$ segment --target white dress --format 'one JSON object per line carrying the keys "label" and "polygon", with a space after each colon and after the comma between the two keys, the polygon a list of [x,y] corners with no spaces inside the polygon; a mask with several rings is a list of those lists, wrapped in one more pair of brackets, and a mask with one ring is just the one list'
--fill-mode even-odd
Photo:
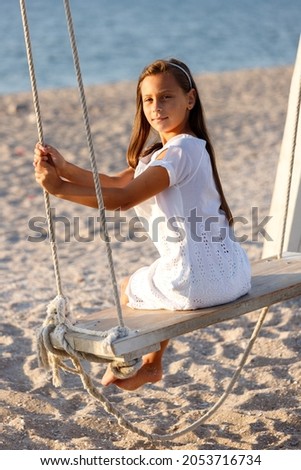
{"label": "white dress", "polygon": [[[235,239],[224,213],[220,208],[220,197],[214,182],[210,158],[205,146],[205,141],[186,134],[182,134],[169,140],[162,149],[140,160],[135,172],[135,178],[150,166],[162,166],[167,170],[170,182],[169,187],[155,196],[136,206],[136,212],[157,249],[160,256],[151,265],[138,269],[130,278],[126,292],[128,296],[130,307],[140,309],[158,309],[181,310],[202,308],[232,301],[247,293],[250,288],[250,265],[245,252]],[[156,159],[162,151],[167,150],[163,159]]]}

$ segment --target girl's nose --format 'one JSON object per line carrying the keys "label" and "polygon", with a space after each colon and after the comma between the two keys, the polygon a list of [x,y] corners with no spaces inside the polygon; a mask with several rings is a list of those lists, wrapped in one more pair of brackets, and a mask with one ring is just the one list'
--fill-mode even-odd
{"label": "girl's nose", "polygon": [[154,112],[158,112],[162,111],[162,106],[159,101],[154,101],[153,106],[153,110]]}

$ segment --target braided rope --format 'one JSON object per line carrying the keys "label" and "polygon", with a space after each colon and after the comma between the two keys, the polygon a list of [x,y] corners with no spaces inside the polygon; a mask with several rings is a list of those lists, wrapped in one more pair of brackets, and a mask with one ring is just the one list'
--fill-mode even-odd
{"label": "braided rope", "polygon": [[[36,119],[39,140],[41,144],[44,144],[43,128],[37,88],[33,58],[32,53],[31,42],[28,22],[25,3],[25,0],[20,0],[20,7],[23,26],[29,72],[32,91],[33,103]],[[56,241],[50,205],[50,199],[47,191],[43,190],[45,209],[47,218],[49,237],[51,248],[56,284],[58,294],[62,296],[62,287]]]}
{"label": "braided rope", "polygon": [[[104,232],[104,236],[113,288],[114,298],[117,310],[119,326],[124,326],[121,307],[113,261],[111,246],[106,224],[105,212],[101,189],[98,174],[97,166],[89,122],[88,111],[80,68],[76,43],[69,2],[64,0],[69,31],[79,89],[81,102],[83,110],[83,115],[90,155],[91,164],[97,200],[98,202],[101,224]],[[20,7],[23,25],[24,35],[32,92],[34,109],[35,113],[39,140],[43,146],[44,140],[42,120],[34,66],[28,20],[26,10],[25,0],[20,0]],[[48,192],[44,190],[44,199],[49,231],[49,235],[52,252],[57,290],[58,294],[62,296],[62,286],[56,242],[50,205],[50,200]]]}
{"label": "braided rope", "polygon": [[299,83],[299,89],[297,106],[296,111],[295,123],[294,130],[292,138],[291,147],[291,157],[290,161],[289,174],[286,198],[285,208],[283,222],[281,241],[278,255],[279,259],[282,255],[284,246],[286,230],[288,215],[289,206],[291,189],[292,180],[294,165],[294,161],[297,138],[298,128],[300,116],[301,96],[301,76],[300,74]]}
{"label": "braided rope", "polygon": [[81,72],[78,52],[72,18],[70,7],[69,0],[64,0],[64,4],[67,23],[75,70],[78,84],[78,88],[80,97],[87,140],[90,155],[90,159],[94,182],[100,217],[100,220],[104,234],[104,238],[111,277],[114,297],[117,313],[119,325],[124,326],[120,301],[114,266],[112,253],[109,236],[107,230],[104,203],[99,178],[93,143],[89,121],[88,111]]}
{"label": "braided rope", "polygon": [[[113,373],[118,378],[125,379],[136,374],[142,364],[142,360],[138,358],[126,362],[118,358],[112,360],[105,357],[104,358],[91,355],[77,351],[66,339],[66,333],[73,331],[86,332],[91,335],[91,330],[76,329],[68,317],[70,314],[68,301],[62,296],[57,296],[49,305],[47,309],[47,316],[42,326],[38,331],[37,338],[37,343],[38,357],[40,365],[47,369],[52,368],[54,385],[58,384],[58,368],[63,368],[61,359],[58,363],[52,356],[56,356],[66,359],[66,358],[75,357],[79,360],[83,359],[101,363],[109,363]],[[99,332],[99,337],[103,339],[102,344],[103,352],[104,356],[114,356],[112,349],[112,344],[115,340],[130,335],[130,330],[124,327],[117,326],[106,332]],[[59,349],[53,347],[50,337],[50,332],[54,336],[55,344],[59,344]]]}
{"label": "braided rope", "polygon": [[[94,335],[105,338],[104,345],[112,354],[111,343],[118,337],[127,336],[131,331],[124,325],[118,292],[111,251],[109,238],[106,228],[105,213],[103,205],[98,173],[94,154],[91,133],[89,125],[87,108],[82,81],[80,74],[77,51],[75,51],[78,78],[80,83],[81,94],[81,98],[84,111],[84,117],[90,150],[92,155],[91,160],[93,171],[94,180],[97,187],[96,191],[103,225],[111,275],[114,288],[115,303],[117,304],[119,326],[108,331],[103,332],[87,330],[74,326],[68,318],[70,314],[68,300],[63,294],[59,263],[58,254],[52,215],[50,205],[50,198],[47,191],[43,191],[46,214],[55,276],[57,291],[57,297],[48,305],[48,311],[52,312],[56,314],[56,323],[58,326],[65,325],[72,331]],[[20,0],[20,6],[24,35],[34,108],[39,140],[44,145],[43,127],[35,72],[25,0]],[[119,377],[123,378],[133,376],[142,364],[140,359],[127,363],[117,359],[111,362],[112,371]],[[68,345],[67,341],[62,338],[60,342],[62,347],[67,351],[74,355],[75,351]],[[54,324],[52,316],[48,313],[43,329],[49,324]],[[57,374],[57,364],[54,358],[51,362],[53,366],[53,372],[55,378]],[[42,343],[44,336],[40,333],[38,343],[38,349],[43,350]],[[72,37],[73,48],[76,48],[74,34],[73,32]],[[47,363],[45,356],[45,350],[42,355]],[[51,352],[57,355],[57,349]],[[48,350],[50,350],[49,342],[48,344]]]}

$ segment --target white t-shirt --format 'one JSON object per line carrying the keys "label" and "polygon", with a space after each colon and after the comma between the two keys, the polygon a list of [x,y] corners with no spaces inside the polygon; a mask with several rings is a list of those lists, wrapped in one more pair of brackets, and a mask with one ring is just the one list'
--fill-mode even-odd
{"label": "white t-shirt", "polygon": [[[171,139],[159,150],[140,160],[135,172],[135,178],[150,166],[162,166],[167,170],[170,183],[167,189],[138,205],[135,210],[158,251],[159,257],[149,266],[138,269],[130,278],[127,289],[130,307],[141,309],[160,309],[181,310],[194,309],[216,305],[232,301],[248,292],[250,288],[250,265],[245,252],[235,239],[224,212],[220,208],[221,201],[213,177],[210,158],[205,146],[205,141],[187,134],[182,134]],[[161,152],[168,149],[163,159],[157,159]]]}

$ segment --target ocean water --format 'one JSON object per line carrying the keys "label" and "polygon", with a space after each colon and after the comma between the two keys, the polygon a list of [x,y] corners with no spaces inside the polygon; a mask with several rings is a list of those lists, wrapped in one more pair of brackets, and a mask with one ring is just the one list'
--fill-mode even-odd
{"label": "ocean water", "polygon": [[[194,73],[293,64],[301,30],[301,0],[186,0],[182,2],[175,0],[70,0],[82,71],[85,85],[136,79],[144,66],[155,59],[160,58],[176,57],[186,62]],[[63,0],[26,0],[37,80],[39,88],[71,87],[76,85],[63,5]],[[23,33],[18,0],[0,0],[0,94],[30,90]]]}

